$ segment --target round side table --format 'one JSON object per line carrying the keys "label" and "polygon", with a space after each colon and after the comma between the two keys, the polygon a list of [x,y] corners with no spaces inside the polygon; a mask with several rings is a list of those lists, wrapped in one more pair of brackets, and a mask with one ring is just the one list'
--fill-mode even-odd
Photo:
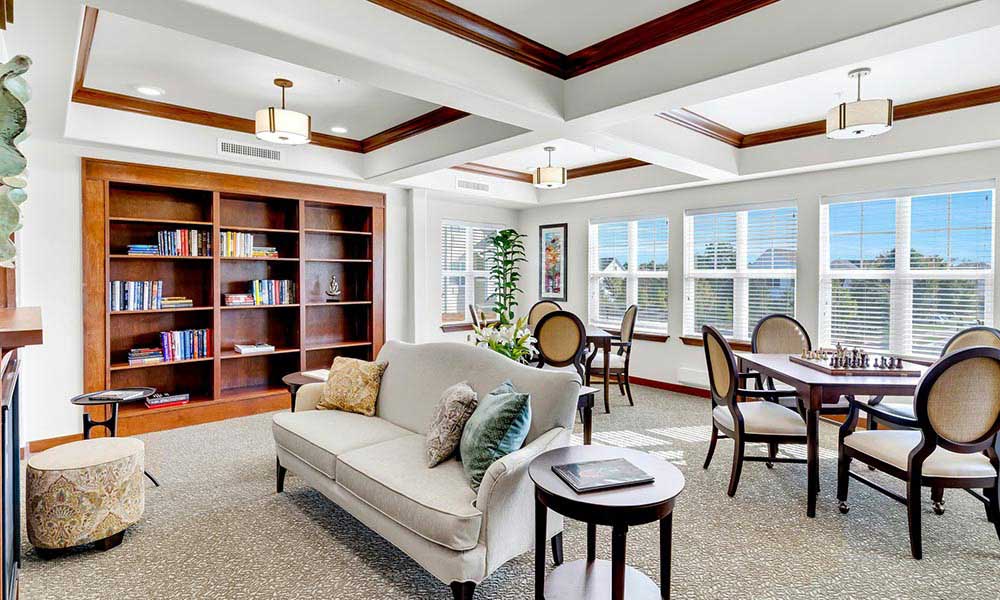
{"label": "round side table", "polygon": [[[83,439],[91,439],[91,430],[97,427],[104,427],[111,437],[117,437],[118,410],[119,404],[143,401],[156,393],[155,388],[147,387],[131,387],[127,388],[119,388],[88,393],[76,396],[70,399],[71,404],[85,407],[92,406],[111,406],[111,416],[102,421],[93,420],[88,412],[83,413]],[[121,400],[104,398],[100,397],[109,392],[121,392],[124,391],[133,391],[139,394],[127,400]],[[161,484],[147,471],[143,472],[157,488]]]}
{"label": "round side table", "polygon": [[[529,473],[535,485],[535,519],[536,531],[535,600],[624,600],[627,589],[629,599],[668,599],[670,595],[670,565],[673,503],[685,486],[684,477],[675,466],[657,457],[636,450],[599,446],[575,446],[556,449],[542,454],[531,463]],[[553,465],[618,458],[625,459],[654,477],[654,483],[578,494],[551,470]],[[545,566],[547,509],[587,524],[587,558],[560,565],[545,579]],[[658,521],[660,526],[660,589],[649,577],[625,564],[626,536],[629,527]],[[598,525],[612,527],[612,561],[596,560],[596,529]]]}

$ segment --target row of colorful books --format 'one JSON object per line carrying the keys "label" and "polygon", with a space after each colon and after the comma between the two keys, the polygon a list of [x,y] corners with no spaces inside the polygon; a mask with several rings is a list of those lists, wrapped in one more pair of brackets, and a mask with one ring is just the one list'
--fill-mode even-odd
{"label": "row of colorful books", "polygon": [[245,232],[223,231],[220,232],[221,250],[221,256],[226,257],[278,257],[278,252],[276,247],[270,246],[254,246],[254,234]]}
{"label": "row of colorful books", "polygon": [[193,229],[184,229],[180,230],[165,230],[157,232],[157,244],[130,244],[127,248],[128,255],[137,256],[147,255],[160,256],[211,256],[211,250],[210,233]]}
{"label": "row of colorful books", "polygon": [[152,310],[162,308],[163,295],[163,280],[153,281],[111,281],[109,288],[109,305],[111,311]]}
{"label": "row of colorful books", "polygon": [[211,329],[190,329],[186,330],[165,331],[160,333],[161,341],[161,347],[164,361],[187,360],[211,356]]}
{"label": "row of colorful books", "polygon": [[252,280],[250,283],[250,293],[254,300],[254,305],[270,305],[293,304],[295,295],[295,283],[290,280]]}

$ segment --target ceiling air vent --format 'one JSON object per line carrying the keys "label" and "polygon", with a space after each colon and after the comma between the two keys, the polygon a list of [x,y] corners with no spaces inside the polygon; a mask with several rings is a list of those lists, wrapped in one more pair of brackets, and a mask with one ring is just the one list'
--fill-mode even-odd
{"label": "ceiling air vent", "polygon": [[491,192],[491,185],[488,183],[466,179],[456,178],[456,186],[458,190],[470,192],[483,193],[487,194]]}
{"label": "ceiling air vent", "polygon": [[281,163],[284,159],[284,152],[280,149],[271,148],[266,146],[242,143],[223,139],[218,139],[217,150],[218,154],[229,159],[244,162],[269,163]]}

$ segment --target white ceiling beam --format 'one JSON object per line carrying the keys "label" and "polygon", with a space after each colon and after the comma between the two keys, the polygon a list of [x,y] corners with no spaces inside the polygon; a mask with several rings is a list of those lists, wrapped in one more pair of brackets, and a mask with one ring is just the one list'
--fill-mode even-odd
{"label": "white ceiling beam", "polygon": [[652,114],[786,81],[1000,24],[1000,0],[908,0],[904,2],[873,2],[869,0],[797,0],[790,2],[779,2],[567,81],[564,114],[569,125],[587,130],[598,130]]}
{"label": "white ceiling beam", "polygon": [[711,179],[727,178],[738,175],[738,149],[734,147],[655,116],[652,115],[617,125],[604,131],[579,135],[571,138],[617,154],[634,158],[662,167],[689,174],[698,178]]}
{"label": "white ceiling beam", "polygon": [[550,190],[540,190],[539,195],[539,205],[587,201],[635,195],[698,182],[699,178],[653,165],[629,169],[569,180],[566,187]]}
{"label": "white ceiling beam", "polygon": [[[516,181],[449,169],[444,169],[438,171],[398,181],[396,184],[401,186],[436,191],[436,197],[448,197],[461,198],[474,203],[518,209],[538,207],[537,190],[529,183]],[[458,179],[485,184],[490,190],[482,193],[457,188]]]}

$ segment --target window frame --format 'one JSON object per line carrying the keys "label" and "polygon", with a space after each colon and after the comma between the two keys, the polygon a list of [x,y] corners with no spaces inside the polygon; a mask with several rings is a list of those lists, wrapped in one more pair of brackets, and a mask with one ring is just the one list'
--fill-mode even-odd
{"label": "window frame", "polygon": [[[635,325],[635,332],[657,336],[665,336],[669,334],[669,314],[671,301],[669,291],[670,252],[670,219],[665,215],[651,215],[593,220],[589,222],[588,237],[588,323],[594,327],[617,330],[621,325],[621,320],[613,322],[599,318],[600,305],[597,299],[599,279],[611,277],[625,280],[626,289],[625,308],[634,304],[639,305],[638,288],[640,279],[650,279],[663,280],[667,288],[667,319],[661,322],[645,320],[640,309]],[[628,255],[628,270],[620,272],[603,272],[598,268],[599,252],[599,225],[613,224],[628,223],[627,249]],[[661,220],[666,224],[666,269],[662,271],[639,270],[639,222]]]}
{"label": "window frame", "polygon": [[[495,233],[510,226],[491,223],[480,223],[449,219],[442,219],[440,226],[440,258],[438,266],[440,270],[439,283],[439,317],[440,325],[444,328],[467,325],[472,325],[471,317],[468,312],[469,305],[475,305],[475,278],[480,277],[486,277],[489,281],[489,270],[474,270],[474,237],[472,233],[474,229],[491,230]],[[462,270],[443,269],[443,259],[445,255],[444,232],[447,226],[460,227],[466,229],[465,258],[466,269]],[[443,280],[447,277],[463,277],[464,300],[461,306],[463,318],[457,321],[444,321],[445,309]]]}
{"label": "window frame", "polygon": [[[698,280],[733,280],[733,334],[726,339],[738,342],[749,342],[755,323],[750,323],[750,281],[756,279],[760,280],[775,279],[791,279],[793,283],[792,316],[797,318],[798,302],[798,224],[798,206],[795,200],[724,206],[707,209],[687,209],[684,214],[684,293],[683,336],[701,338],[701,331],[695,331],[695,309],[694,292]],[[793,267],[780,269],[751,269],[749,265],[749,212],[771,209],[793,208],[795,217],[795,262]],[[694,218],[701,215],[734,213],[736,217],[736,254],[735,269],[700,269],[695,267],[694,236]]]}
{"label": "window frame", "polygon": [[[889,320],[888,349],[873,349],[873,351],[921,359],[936,358],[940,352],[923,354],[914,351],[914,284],[918,281],[950,281],[959,280],[984,282],[983,325],[993,326],[994,297],[993,290],[996,267],[996,180],[989,180],[852,195],[826,197],[821,200],[819,231],[820,242],[819,263],[819,344],[827,348],[836,342],[832,337],[832,284],[834,280],[854,279],[859,280],[889,280]],[[912,200],[916,198],[936,195],[987,192],[991,193],[990,222],[990,269],[963,269],[959,268],[937,269],[913,268],[911,264],[912,234]],[[830,267],[831,237],[830,206],[836,204],[870,202],[880,200],[895,200],[894,265],[892,269],[854,269],[834,268]]]}

